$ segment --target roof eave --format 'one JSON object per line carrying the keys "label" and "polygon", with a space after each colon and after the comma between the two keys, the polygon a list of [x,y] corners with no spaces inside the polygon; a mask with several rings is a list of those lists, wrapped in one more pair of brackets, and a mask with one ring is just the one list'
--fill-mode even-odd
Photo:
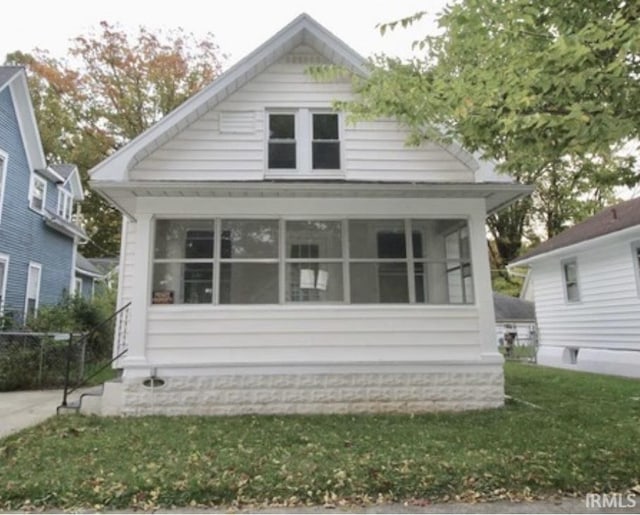
{"label": "roof eave", "polygon": [[565,254],[570,254],[582,251],[606,242],[615,238],[624,237],[637,232],[640,238],[640,224],[608,233],[554,249],[522,259],[515,260],[507,265],[507,268],[513,268],[523,266],[528,266],[543,259],[556,257]]}

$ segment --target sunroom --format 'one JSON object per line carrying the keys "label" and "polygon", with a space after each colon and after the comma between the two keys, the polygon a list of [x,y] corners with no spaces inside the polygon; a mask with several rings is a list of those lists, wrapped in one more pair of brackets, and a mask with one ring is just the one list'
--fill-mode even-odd
{"label": "sunroom", "polygon": [[183,304],[226,305],[319,303],[332,304],[473,304],[474,298],[467,219],[461,218],[351,218],[347,219],[221,218],[159,218],[155,220],[151,304]]}

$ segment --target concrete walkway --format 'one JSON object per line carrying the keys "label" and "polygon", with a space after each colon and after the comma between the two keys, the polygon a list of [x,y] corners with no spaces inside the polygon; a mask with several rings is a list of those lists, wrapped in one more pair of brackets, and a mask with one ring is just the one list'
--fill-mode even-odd
{"label": "concrete walkway", "polygon": [[0,392],[0,439],[23,429],[37,424],[56,414],[56,407],[61,403],[62,397],[62,390],[43,390],[39,391]]}

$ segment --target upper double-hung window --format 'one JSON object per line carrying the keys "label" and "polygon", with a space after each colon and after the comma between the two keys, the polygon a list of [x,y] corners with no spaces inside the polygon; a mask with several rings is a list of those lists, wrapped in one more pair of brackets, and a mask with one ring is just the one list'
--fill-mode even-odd
{"label": "upper double-hung window", "polygon": [[319,171],[329,171],[334,172],[341,169],[340,118],[337,113],[319,112],[313,112],[306,109],[301,109],[295,112],[268,112],[268,159],[267,168],[273,172],[296,172],[313,174]]}

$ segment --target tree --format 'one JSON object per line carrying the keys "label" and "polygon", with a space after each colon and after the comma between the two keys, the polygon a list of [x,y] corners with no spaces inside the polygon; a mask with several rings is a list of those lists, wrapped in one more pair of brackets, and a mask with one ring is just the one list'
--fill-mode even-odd
{"label": "tree", "polygon": [[98,31],[73,39],[67,59],[53,58],[48,52],[37,49],[30,53],[15,52],[7,56],[6,63],[26,65],[35,110],[46,156],[52,162],[68,162],[77,164],[81,172],[87,195],[82,207],[91,241],[82,251],[89,256],[114,255],[118,253],[121,217],[118,212],[87,187],[87,171],[167,114],[220,74],[223,58],[210,33],[201,41],[181,29],[154,33],[141,26],[133,37],[128,34],[123,29],[102,21]]}
{"label": "tree", "polygon": [[[445,9],[438,19],[443,33],[423,38],[415,44],[423,56],[408,62],[382,57],[374,61],[370,78],[356,81],[360,99],[342,106],[356,117],[395,116],[412,129],[412,143],[425,139],[456,139],[465,147],[497,162],[501,170],[526,183],[536,185],[533,197],[488,220],[502,264],[520,254],[523,235],[533,227],[543,227],[547,238],[611,201],[616,186],[631,186],[638,181],[633,158],[619,154],[621,146],[640,137],[640,6],[637,2],[596,0],[569,3],[564,0],[501,0],[464,0]],[[425,13],[419,13],[403,20],[380,26],[382,32],[418,21]]]}

